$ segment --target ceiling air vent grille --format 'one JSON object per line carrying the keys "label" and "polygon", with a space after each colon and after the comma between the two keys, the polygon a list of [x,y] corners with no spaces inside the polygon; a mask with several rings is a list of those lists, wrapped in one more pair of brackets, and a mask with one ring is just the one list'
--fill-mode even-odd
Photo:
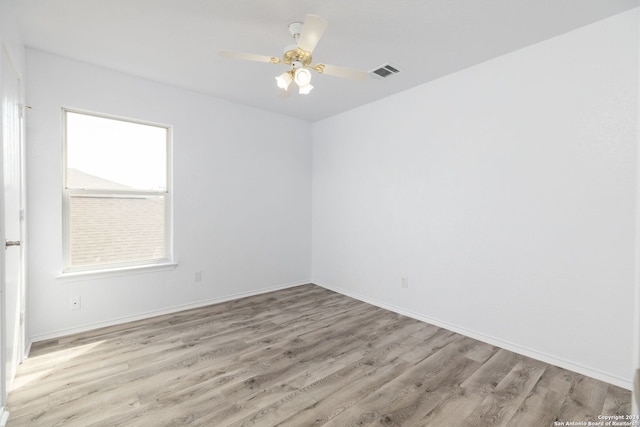
{"label": "ceiling air vent grille", "polygon": [[394,65],[390,63],[386,63],[379,67],[370,71],[369,70],[369,75],[374,78],[379,79],[383,79],[391,76],[395,74],[399,73],[399,69]]}

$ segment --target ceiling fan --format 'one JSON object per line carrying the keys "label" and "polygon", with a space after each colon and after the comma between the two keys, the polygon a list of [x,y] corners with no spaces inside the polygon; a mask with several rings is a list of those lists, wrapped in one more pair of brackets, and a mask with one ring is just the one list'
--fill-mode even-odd
{"label": "ceiling fan", "polygon": [[307,94],[314,88],[311,84],[311,70],[323,74],[354,80],[366,80],[369,76],[368,72],[321,63],[312,64],[312,53],[327,27],[327,21],[317,15],[307,14],[303,23],[297,22],[289,23],[289,32],[297,44],[288,45],[284,50],[282,57],[269,56],[251,53],[224,51],[219,52],[222,57],[276,64],[282,63],[291,66],[289,70],[276,77],[277,86],[286,94],[293,81],[297,84],[300,94]]}

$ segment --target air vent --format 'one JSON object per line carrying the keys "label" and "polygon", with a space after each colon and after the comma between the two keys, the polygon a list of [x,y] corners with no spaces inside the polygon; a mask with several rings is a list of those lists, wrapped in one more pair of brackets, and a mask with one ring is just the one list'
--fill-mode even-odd
{"label": "air vent", "polygon": [[382,79],[387,78],[395,74],[399,73],[399,69],[394,65],[390,63],[386,63],[379,67],[370,71],[369,70],[369,75],[374,78],[378,79]]}

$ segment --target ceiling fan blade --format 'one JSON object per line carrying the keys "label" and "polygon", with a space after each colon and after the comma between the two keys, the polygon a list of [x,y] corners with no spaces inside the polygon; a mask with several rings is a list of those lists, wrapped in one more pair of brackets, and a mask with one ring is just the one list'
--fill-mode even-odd
{"label": "ceiling fan blade", "polygon": [[353,80],[365,80],[369,78],[369,73],[364,71],[331,65],[325,64],[318,64],[312,68],[320,73],[337,77],[342,78]]}
{"label": "ceiling fan blade", "polygon": [[327,21],[316,15],[308,14],[305,19],[302,31],[299,37],[297,45],[299,48],[311,53],[315,48],[322,36],[328,25]]}
{"label": "ceiling fan blade", "polygon": [[270,56],[242,52],[220,51],[219,53],[221,57],[251,61],[260,62],[272,63],[276,64],[282,61],[278,58]]}

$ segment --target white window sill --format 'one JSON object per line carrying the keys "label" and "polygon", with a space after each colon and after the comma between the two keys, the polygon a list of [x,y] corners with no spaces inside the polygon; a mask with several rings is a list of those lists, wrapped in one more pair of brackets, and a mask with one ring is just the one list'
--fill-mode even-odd
{"label": "white window sill", "polygon": [[174,270],[179,265],[175,262],[166,262],[168,263],[142,265],[91,270],[67,272],[62,273],[56,276],[56,279],[67,280],[85,280],[95,278],[105,278],[157,272],[159,271]]}

